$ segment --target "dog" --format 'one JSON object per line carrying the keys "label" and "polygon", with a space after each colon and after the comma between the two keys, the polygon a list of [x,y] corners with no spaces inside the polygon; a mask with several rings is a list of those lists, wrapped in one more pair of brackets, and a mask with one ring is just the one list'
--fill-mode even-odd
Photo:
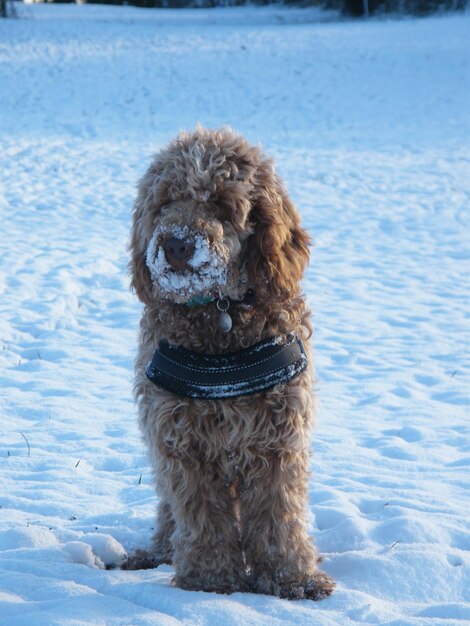
{"label": "dog", "polygon": [[136,366],[135,389],[140,427],[149,452],[159,499],[156,531],[149,551],[137,551],[121,566],[125,569],[141,569],[171,563],[175,569],[174,584],[184,589],[228,593],[243,591],[275,595],[284,598],[321,600],[334,589],[334,580],[318,569],[319,558],[307,530],[310,436],[314,418],[313,372],[309,342],[311,331],[310,313],[299,284],[309,257],[309,236],[301,226],[299,216],[269,158],[229,128],[211,130],[198,126],[193,132],[183,132],[156,156],[139,184],[131,235],[131,285],[144,305]]}

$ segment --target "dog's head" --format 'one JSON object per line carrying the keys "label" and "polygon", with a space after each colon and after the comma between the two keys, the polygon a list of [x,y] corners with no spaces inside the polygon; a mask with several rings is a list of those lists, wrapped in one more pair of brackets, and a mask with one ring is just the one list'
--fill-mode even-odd
{"label": "dog's head", "polygon": [[163,300],[175,303],[203,303],[213,298],[228,297],[240,300],[250,287],[254,290],[256,298],[285,301],[296,295],[308,257],[309,235],[300,227],[298,214],[269,161],[257,147],[250,146],[245,139],[226,128],[214,132],[198,127],[194,132],[181,134],[158,154],[140,182],[138,196],[134,207],[131,243],[131,283],[140,299],[148,305],[155,305]]}

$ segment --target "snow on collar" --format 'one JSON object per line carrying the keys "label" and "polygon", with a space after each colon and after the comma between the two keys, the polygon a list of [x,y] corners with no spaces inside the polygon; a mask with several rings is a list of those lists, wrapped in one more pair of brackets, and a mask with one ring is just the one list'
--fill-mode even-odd
{"label": "snow on collar", "polygon": [[226,354],[203,354],[194,352],[185,348],[171,345],[165,340],[161,340],[158,347],[146,369],[146,374],[149,380],[156,385],[179,396],[209,399],[220,399],[252,394],[269,389],[278,384],[288,382],[304,371],[309,366],[304,347],[300,339],[294,332],[287,336],[269,338],[246,349]]}

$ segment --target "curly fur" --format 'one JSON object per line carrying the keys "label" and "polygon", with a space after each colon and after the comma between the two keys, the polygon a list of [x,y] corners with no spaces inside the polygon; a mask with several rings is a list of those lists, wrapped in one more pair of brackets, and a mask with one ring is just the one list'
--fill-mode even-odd
{"label": "curly fur", "polygon": [[[136,361],[135,395],[138,402],[140,426],[150,453],[159,500],[158,527],[149,552],[139,551],[129,558],[124,568],[154,567],[161,563],[172,563],[176,571],[175,583],[182,588],[229,593],[242,590],[278,595],[282,597],[320,599],[330,594],[335,583],[318,569],[319,558],[307,532],[307,486],[309,474],[310,433],[313,425],[315,404],[312,388],[312,368],[288,383],[254,395],[222,400],[203,400],[178,397],[148,382],[144,371],[160,338],[198,352],[223,353],[249,346],[261,340],[295,331],[307,344],[311,333],[310,314],[299,288],[308,257],[309,236],[300,226],[299,216],[273,167],[272,160],[228,128],[215,131],[198,127],[193,132],[181,134],[157,155],[140,183],[133,215],[130,268],[134,290],[145,305],[141,321],[139,350]],[[256,295],[252,306],[231,303],[232,330],[228,333],[218,329],[219,312],[215,302],[191,307],[158,284],[158,276],[149,273],[147,250],[156,229],[173,225],[202,233],[216,226],[214,239],[226,250],[227,276],[225,284],[215,286],[219,295],[239,299],[250,286]]]}

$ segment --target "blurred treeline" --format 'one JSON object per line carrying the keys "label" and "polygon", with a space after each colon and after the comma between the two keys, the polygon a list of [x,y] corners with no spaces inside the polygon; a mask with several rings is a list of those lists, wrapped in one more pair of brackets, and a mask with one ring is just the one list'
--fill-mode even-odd
{"label": "blurred treeline", "polygon": [[298,6],[316,6],[327,9],[337,10],[346,15],[360,17],[366,15],[377,15],[387,13],[396,13],[418,15],[426,15],[439,12],[460,11],[466,8],[468,0],[285,0],[281,2],[274,0],[45,0],[51,2],[73,2],[101,4],[128,5],[150,8],[184,8],[188,7],[199,8],[222,6],[237,6],[249,4],[253,5],[282,4]]}

